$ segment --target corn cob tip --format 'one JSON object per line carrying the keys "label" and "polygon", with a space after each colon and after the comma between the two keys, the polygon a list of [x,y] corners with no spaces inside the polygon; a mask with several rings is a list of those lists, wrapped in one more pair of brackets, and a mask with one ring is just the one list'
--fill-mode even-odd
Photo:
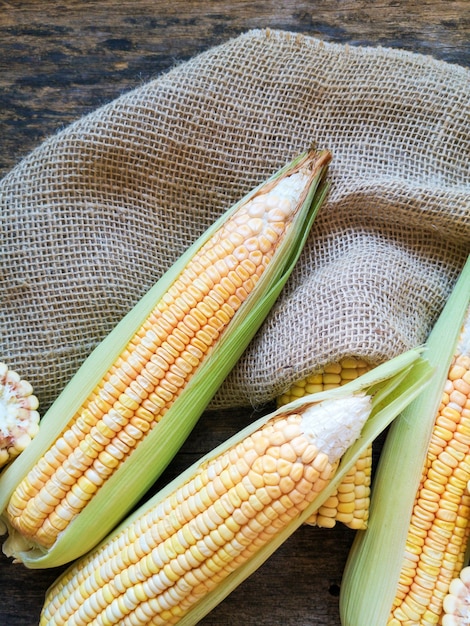
{"label": "corn cob tip", "polygon": [[33,394],[33,389],[30,383],[22,379],[16,371],[9,369],[5,363],[0,363],[0,467],[5,465],[25,449],[39,430],[38,398]]}
{"label": "corn cob tip", "polygon": [[331,464],[339,459],[358,437],[371,409],[371,397],[365,394],[360,394],[325,401],[308,406],[302,416],[302,423],[305,435],[327,454]]}

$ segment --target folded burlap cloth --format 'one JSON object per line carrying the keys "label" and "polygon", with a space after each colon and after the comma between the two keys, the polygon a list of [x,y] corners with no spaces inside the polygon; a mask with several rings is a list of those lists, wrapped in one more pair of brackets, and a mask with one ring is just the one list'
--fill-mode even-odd
{"label": "folded burlap cloth", "polygon": [[298,265],[268,319],[212,403],[210,407],[258,406],[272,399],[295,380],[345,355],[358,355],[376,364],[424,341],[470,252],[470,70],[403,51],[329,44],[310,37],[279,31],[253,30],[212,49],[107,104],[44,141],[0,181],[1,215],[1,358],[32,381],[44,411],[94,347],[201,232],[238,199],[311,144],[332,150],[331,193],[316,221]]}

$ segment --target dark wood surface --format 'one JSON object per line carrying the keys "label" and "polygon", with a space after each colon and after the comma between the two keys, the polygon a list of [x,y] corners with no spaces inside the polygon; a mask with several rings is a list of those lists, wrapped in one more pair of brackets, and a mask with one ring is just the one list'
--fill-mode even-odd
{"label": "dark wood surface", "polygon": [[[344,0],[241,2],[214,0],[210,2],[173,0],[140,0],[62,1],[8,0],[0,3],[0,176],[4,174],[41,141],[75,119],[202,51],[250,29],[269,27],[304,33],[333,42],[348,42],[354,45],[380,45],[420,52],[448,62],[470,67],[470,2],[466,0]],[[303,527],[257,572],[200,623],[210,625],[254,625],[339,626],[338,595],[342,572],[354,532],[339,525],[331,530]],[[0,562],[0,626],[32,626],[37,625],[45,591],[61,570],[30,571],[1,557]],[[193,434],[159,483],[165,482],[198,457],[241,428],[253,418],[251,409],[204,415]]]}

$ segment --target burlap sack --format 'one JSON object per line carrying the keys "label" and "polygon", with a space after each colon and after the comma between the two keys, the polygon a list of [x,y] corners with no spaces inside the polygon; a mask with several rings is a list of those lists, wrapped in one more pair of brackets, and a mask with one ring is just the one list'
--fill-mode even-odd
{"label": "burlap sack", "polygon": [[231,204],[312,143],[333,151],[331,196],[317,220],[297,268],[269,318],[210,406],[260,405],[272,399],[296,379],[344,355],[353,353],[376,363],[424,341],[452,287],[470,249],[469,180],[470,71],[406,52],[328,44],[306,36],[255,30],[208,51],[115,100],[48,139],[19,164],[0,183],[2,233],[0,357],[32,381],[44,411],[92,349],[198,235]]}

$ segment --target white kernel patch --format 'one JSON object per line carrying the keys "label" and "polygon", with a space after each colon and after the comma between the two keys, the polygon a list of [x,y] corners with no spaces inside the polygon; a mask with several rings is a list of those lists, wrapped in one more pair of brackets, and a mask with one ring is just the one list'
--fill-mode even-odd
{"label": "white kernel patch", "polygon": [[33,437],[37,434],[39,427],[39,415],[36,410],[38,404],[37,399],[32,393],[32,386],[26,381],[21,380],[17,373],[8,369],[3,362],[0,366],[0,466],[4,465],[11,458],[17,455],[27,447]]}
{"label": "white kernel patch", "polygon": [[365,395],[355,395],[327,400],[311,405],[302,415],[302,429],[304,434],[321,450],[327,454],[331,463],[339,459],[358,437],[371,412],[371,397]]}

